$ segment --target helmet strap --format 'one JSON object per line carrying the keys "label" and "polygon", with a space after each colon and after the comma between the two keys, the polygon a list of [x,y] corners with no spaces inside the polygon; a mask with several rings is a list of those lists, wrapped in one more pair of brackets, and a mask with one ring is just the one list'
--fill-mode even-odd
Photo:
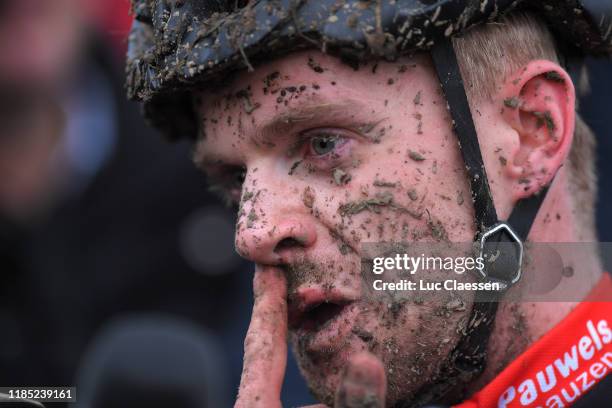
{"label": "helmet strap", "polygon": [[[486,273],[481,277],[486,281],[494,281],[502,283],[502,290],[493,294],[477,292],[468,323],[456,347],[449,355],[449,360],[438,376],[438,380],[419,390],[411,403],[425,403],[438,400],[451,390],[475,378],[483,372],[486,366],[487,347],[500,300],[507,289],[520,279],[523,244],[527,237],[548,190],[547,186],[536,194],[517,203],[507,222],[500,222],[493,201],[473,119],[458,62],[451,38],[438,39],[431,51],[433,62],[448,104],[454,131],[456,135],[469,179],[475,214],[476,235],[474,239],[481,242],[481,256],[486,247],[500,243],[515,243],[518,249],[516,259],[508,263],[507,258],[490,273]],[[401,402],[397,406],[406,404]]]}

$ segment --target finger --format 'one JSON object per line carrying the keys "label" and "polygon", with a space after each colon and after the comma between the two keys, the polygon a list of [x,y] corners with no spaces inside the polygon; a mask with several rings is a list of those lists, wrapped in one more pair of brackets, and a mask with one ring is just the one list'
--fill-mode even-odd
{"label": "finger", "polygon": [[280,395],[286,366],[287,354],[287,326],[286,281],[284,275],[280,269],[275,267],[264,267],[256,266],[255,276],[253,281],[254,303],[251,320],[244,344],[244,357],[243,368],[236,408],[267,407],[280,407]]}
{"label": "finger", "polygon": [[386,393],[386,378],[384,368],[379,359],[367,352],[363,352],[350,359],[336,395],[335,408],[383,408],[385,405]]}

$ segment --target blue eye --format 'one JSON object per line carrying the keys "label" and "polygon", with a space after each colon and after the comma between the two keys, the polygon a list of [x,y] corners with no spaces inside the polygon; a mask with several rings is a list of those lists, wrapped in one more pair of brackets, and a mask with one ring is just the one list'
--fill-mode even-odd
{"label": "blue eye", "polygon": [[307,155],[314,159],[327,157],[330,154],[334,159],[338,159],[341,152],[347,144],[352,138],[350,132],[346,130],[338,128],[316,128],[303,133],[302,136],[306,141],[307,147]]}
{"label": "blue eye", "polygon": [[314,137],[310,140],[310,146],[312,151],[317,155],[322,156],[334,151],[339,144],[339,137],[335,135],[327,135]]}

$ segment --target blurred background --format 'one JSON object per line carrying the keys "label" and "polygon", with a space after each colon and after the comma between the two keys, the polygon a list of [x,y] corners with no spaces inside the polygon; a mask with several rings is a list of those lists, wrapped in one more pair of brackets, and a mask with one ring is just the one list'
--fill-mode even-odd
{"label": "blurred background", "polygon": [[[250,319],[252,267],[233,253],[233,215],[208,193],[202,175],[192,166],[188,145],[169,144],[144,124],[137,105],[126,101],[123,86],[123,62],[130,23],[129,0],[1,0],[0,11],[0,386],[77,386],[77,407],[230,407],[239,383],[242,363],[242,342]],[[308,394],[292,363],[286,391],[288,405],[308,401]]]}
{"label": "blurred background", "polygon": [[[77,407],[230,407],[239,383],[242,364],[242,342],[250,319],[252,267],[233,253],[233,215],[207,192],[203,177],[190,162],[189,145],[167,143],[143,123],[137,105],[125,101],[123,86],[123,62],[130,22],[129,0],[1,0],[0,13],[0,386],[77,386]],[[611,123],[612,65],[609,61],[590,61],[594,93],[583,98],[583,115],[599,136],[600,203],[599,208],[600,240],[612,241],[612,214],[608,211],[612,198]],[[286,407],[312,402],[291,359],[282,398]]]}

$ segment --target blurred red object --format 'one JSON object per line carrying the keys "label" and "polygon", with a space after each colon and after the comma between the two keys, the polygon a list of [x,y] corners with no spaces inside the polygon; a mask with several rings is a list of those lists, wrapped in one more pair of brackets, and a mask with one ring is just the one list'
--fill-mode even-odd
{"label": "blurred red object", "polygon": [[91,22],[111,43],[120,56],[124,56],[127,49],[127,39],[133,18],[130,12],[130,0],[86,0],[86,12]]}

